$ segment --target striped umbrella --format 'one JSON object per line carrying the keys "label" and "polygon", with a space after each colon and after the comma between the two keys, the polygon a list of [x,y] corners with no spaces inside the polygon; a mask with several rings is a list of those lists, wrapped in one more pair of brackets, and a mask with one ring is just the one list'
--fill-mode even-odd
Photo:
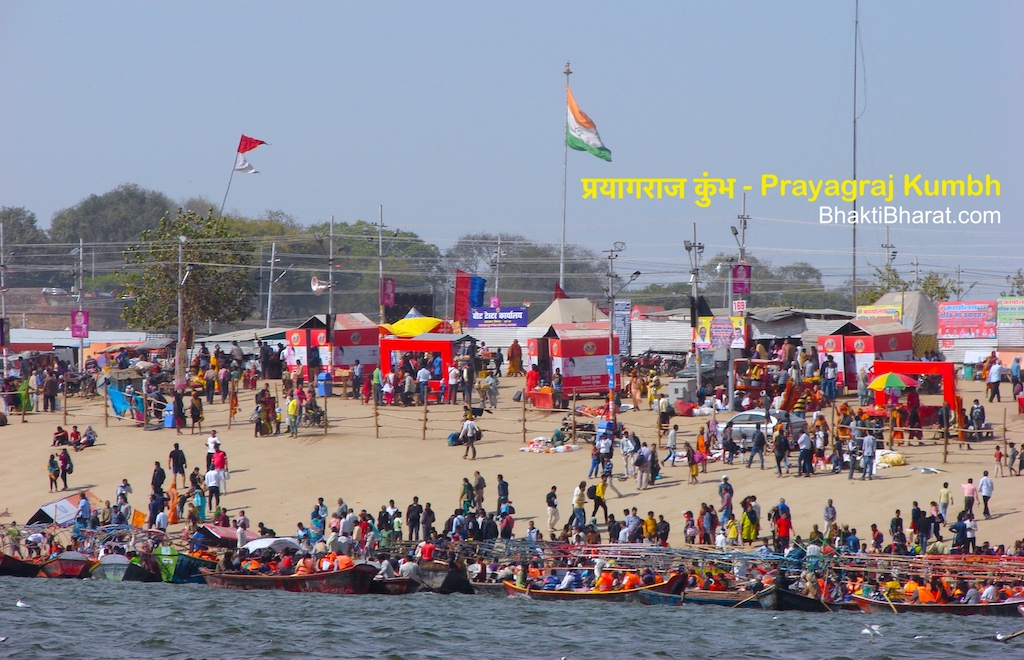
{"label": "striped umbrella", "polygon": [[889,388],[903,389],[909,387],[916,387],[919,385],[916,380],[905,375],[892,372],[888,372],[875,377],[868,386],[869,389],[879,391]]}

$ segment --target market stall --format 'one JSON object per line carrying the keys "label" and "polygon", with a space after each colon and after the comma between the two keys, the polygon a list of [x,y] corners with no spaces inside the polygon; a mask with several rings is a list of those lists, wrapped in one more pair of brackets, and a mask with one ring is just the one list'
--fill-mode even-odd
{"label": "market stall", "polygon": [[549,382],[555,370],[559,369],[563,377],[563,395],[605,393],[609,390],[609,370],[607,356],[612,355],[617,357],[612,362],[615,373],[615,388],[619,387],[618,335],[609,335],[609,321],[553,324],[543,337],[529,340],[527,346],[528,363],[538,365],[545,380]]}
{"label": "market stall", "polygon": [[429,381],[430,395],[439,400],[442,380],[452,364],[458,366],[476,357],[477,348],[475,337],[463,334],[424,333],[413,337],[382,336],[379,341],[380,369],[385,373],[400,367],[405,356],[410,354],[421,358],[425,355],[429,355],[431,359],[440,358],[440,370],[432,369],[433,378]]}

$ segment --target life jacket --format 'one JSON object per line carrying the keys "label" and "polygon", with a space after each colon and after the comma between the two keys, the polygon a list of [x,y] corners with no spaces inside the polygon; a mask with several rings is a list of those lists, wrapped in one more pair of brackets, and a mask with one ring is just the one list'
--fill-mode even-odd
{"label": "life jacket", "polygon": [[352,567],[354,564],[353,560],[347,555],[338,555],[336,559],[335,564],[337,570],[343,570]]}
{"label": "life jacket", "polygon": [[924,604],[933,603],[937,602],[934,594],[929,588],[922,586],[917,588],[918,598],[918,602]]}
{"label": "life jacket", "polygon": [[912,580],[909,580],[905,585],[903,590],[905,598],[909,601],[915,592],[919,590],[919,584]]}

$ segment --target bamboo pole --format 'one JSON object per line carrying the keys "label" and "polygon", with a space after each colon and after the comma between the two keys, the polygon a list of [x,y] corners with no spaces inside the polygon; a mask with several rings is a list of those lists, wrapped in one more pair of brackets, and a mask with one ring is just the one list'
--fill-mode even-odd
{"label": "bamboo pole", "polygon": [[108,384],[104,383],[103,389],[104,401],[104,426],[109,428],[109,407],[108,388]]}
{"label": "bamboo pole", "polygon": [[62,402],[63,424],[66,426],[68,422],[67,419],[67,383],[66,378],[64,384],[62,395]]}
{"label": "bamboo pole", "polygon": [[949,435],[949,419],[947,418],[943,424],[943,434],[944,438],[943,447],[943,464],[948,463]]}
{"label": "bamboo pole", "polygon": [[526,444],[527,440],[526,439],[527,432],[526,425],[526,395],[527,393],[524,387],[522,391],[523,395],[521,398],[521,433],[522,443]]}
{"label": "bamboo pole", "polygon": [[21,422],[26,424],[26,409],[29,401],[31,401],[31,387],[26,388],[26,397],[22,400],[21,405]]}
{"label": "bamboo pole", "polygon": [[894,424],[893,415],[895,414],[895,410],[889,413],[889,450],[893,450],[895,444],[894,441]]}
{"label": "bamboo pole", "polygon": [[[323,421],[324,435],[327,435],[328,431],[328,414],[327,416],[328,408],[328,399],[327,394],[325,389],[325,392],[323,406]],[[331,381],[332,389],[333,392],[333,381]]]}
{"label": "bamboo pole", "polygon": [[375,433],[375,438],[379,439],[380,435],[379,434],[380,429],[379,418],[379,412],[377,403],[376,396],[374,396],[374,402],[373,413]]}
{"label": "bamboo pole", "polygon": [[426,440],[428,420],[428,398],[424,395],[423,406],[422,428],[421,431],[421,440],[424,441]]}
{"label": "bamboo pole", "polygon": [[1007,455],[1007,444],[1006,427],[1007,421],[1006,417],[1007,415],[1005,407],[1003,410],[1002,436],[1003,445],[1003,449],[1002,453],[1005,458]]}
{"label": "bamboo pole", "polygon": [[[576,418],[576,413],[575,413],[578,395],[576,391],[573,394],[571,415],[572,433],[572,442],[576,444],[576,435],[577,431]],[[595,436],[595,443],[596,441],[596,434]]]}

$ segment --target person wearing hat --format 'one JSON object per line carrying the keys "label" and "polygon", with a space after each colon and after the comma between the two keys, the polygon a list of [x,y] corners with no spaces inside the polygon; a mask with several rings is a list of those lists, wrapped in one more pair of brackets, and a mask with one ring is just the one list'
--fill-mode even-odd
{"label": "person wearing hat", "polygon": [[720,512],[720,520],[728,520],[729,513],[732,513],[732,502],[734,491],[733,487],[729,482],[728,476],[723,476],[720,484],[718,488],[718,492],[721,501]]}

